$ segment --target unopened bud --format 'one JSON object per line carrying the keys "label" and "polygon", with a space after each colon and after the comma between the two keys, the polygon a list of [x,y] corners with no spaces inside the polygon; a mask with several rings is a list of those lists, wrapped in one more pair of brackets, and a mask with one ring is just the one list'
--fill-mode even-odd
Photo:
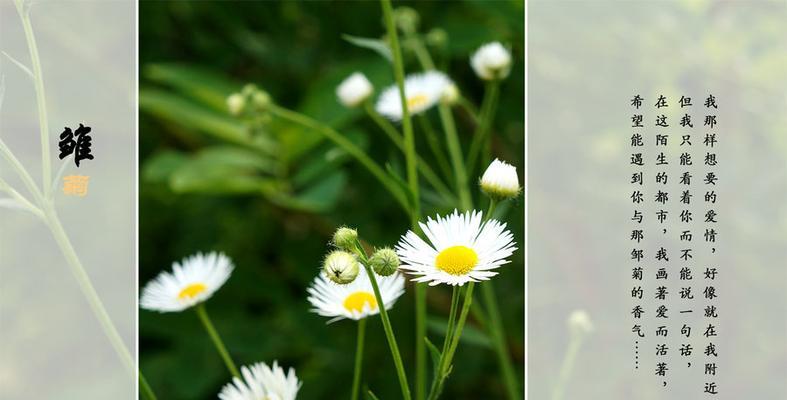
{"label": "unopened bud", "polygon": [[229,113],[236,116],[241,114],[244,111],[246,103],[245,98],[241,93],[234,93],[227,97],[226,101]]}
{"label": "unopened bud", "polygon": [[343,250],[351,251],[355,248],[358,237],[357,230],[351,228],[345,227],[341,227],[334,233],[332,241],[335,246]]}
{"label": "unopened bud", "polygon": [[396,272],[400,264],[400,261],[395,251],[390,248],[383,248],[376,251],[369,259],[369,265],[379,276],[389,276]]}
{"label": "unopened bud", "polygon": [[359,264],[353,255],[345,251],[338,250],[330,253],[325,259],[323,269],[326,276],[335,283],[344,285],[353,282],[359,273]]}

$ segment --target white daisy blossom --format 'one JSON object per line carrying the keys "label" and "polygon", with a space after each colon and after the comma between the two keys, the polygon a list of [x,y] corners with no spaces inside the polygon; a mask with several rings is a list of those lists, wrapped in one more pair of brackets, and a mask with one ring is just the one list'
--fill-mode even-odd
{"label": "white daisy blossom", "polygon": [[355,107],[371,96],[373,89],[372,85],[365,75],[359,72],[355,72],[345,79],[336,89],[336,94],[340,102],[347,107]]}
{"label": "white daisy blossom", "polygon": [[182,311],[206,300],[225,283],[234,268],[231,260],[225,254],[212,252],[207,254],[198,253],[173,264],[173,272],[164,271],[146,285],[142,292],[140,303],[141,307],[149,310],[163,312],[171,312]]}
{"label": "white daisy blossom", "polygon": [[[443,73],[436,71],[430,71],[407,76],[404,83],[404,89],[406,97],[406,103],[411,115],[422,113],[437,104],[445,94],[447,88],[453,85],[452,81]],[[403,116],[403,112],[398,85],[394,84],[382,92],[376,104],[376,108],[377,112],[392,120],[397,121],[401,120]]]}
{"label": "white daisy blossom", "polygon": [[505,224],[493,219],[482,223],[482,213],[477,211],[460,214],[455,210],[453,214],[443,217],[438,216],[436,220],[429,218],[426,223],[419,223],[430,244],[410,230],[402,237],[395,248],[402,262],[400,269],[417,277],[412,280],[419,282],[428,282],[431,287],[440,284],[457,285],[461,286],[466,283],[487,280],[498,273],[494,270],[509,262],[508,258],[516,249],[512,234],[506,228]]}
{"label": "white daisy blossom", "polygon": [[495,159],[489,166],[481,177],[480,182],[481,190],[489,196],[497,200],[507,199],[519,195],[520,188],[517,171],[515,167],[505,162]]}
{"label": "white daisy blossom", "polygon": [[291,367],[286,375],[283,369],[274,361],[271,368],[263,362],[241,368],[242,379],[235,377],[232,382],[224,386],[218,396],[222,400],[295,400],[301,384]]}
{"label": "white daisy blossom", "polygon": [[511,54],[503,45],[498,42],[491,42],[480,47],[471,57],[470,63],[475,72],[481,79],[488,80],[503,79],[509,75],[511,66]]}
{"label": "white daisy blossom", "polygon": [[[344,285],[339,285],[329,280],[322,274],[316,277],[312,284],[307,290],[309,294],[308,300],[314,307],[312,311],[322,316],[332,317],[329,323],[342,319],[349,319],[358,320],[369,316],[378,314],[379,310],[372,286],[365,268],[361,267],[357,278],[351,283]],[[405,281],[403,276],[398,272],[388,276],[380,276],[375,274],[382,300],[387,310],[391,308],[399,297],[403,294]]]}

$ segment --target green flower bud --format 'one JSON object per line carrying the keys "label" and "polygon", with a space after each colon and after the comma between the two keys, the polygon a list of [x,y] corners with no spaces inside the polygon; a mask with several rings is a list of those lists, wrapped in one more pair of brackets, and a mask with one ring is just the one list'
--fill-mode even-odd
{"label": "green flower bud", "polygon": [[235,116],[242,114],[245,108],[246,104],[246,100],[244,96],[240,93],[234,93],[227,97],[226,101],[229,113]]}
{"label": "green flower bud", "polygon": [[334,234],[332,239],[332,243],[337,247],[343,250],[349,251],[353,251],[355,249],[356,243],[358,236],[357,230],[351,228],[345,227],[339,227]]}
{"label": "green flower bud", "polygon": [[395,251],[390,248],[383,248],[377,250],[369,259],[369,265],[378,275],[385,276],[389,276],[396,272],[400,264],[400,261]]}
{"label": "green flower bud", "polygon": [[427,33],[425,37],[425,40],[428,45],[438,48],[442,48],[447,44],[448,40],[448,36],[446,32],[442,29],[438,28],[434,28]]}
{"label": "green flower bud", "polygon": [[415,33],[418,28],[420,18],[418,13],[413,8],[407,7],[397,7],[394,11],[394,17],[395,23],[403,32],[408,33]]}
{"label": "green flower bud", "polygon": [[355,280],[359,273],[359,264],[353,255],[345,251],[338,250],[330,253],[325,259],[323,265],[323,270],[327,278],[338,284],[349,284]]}

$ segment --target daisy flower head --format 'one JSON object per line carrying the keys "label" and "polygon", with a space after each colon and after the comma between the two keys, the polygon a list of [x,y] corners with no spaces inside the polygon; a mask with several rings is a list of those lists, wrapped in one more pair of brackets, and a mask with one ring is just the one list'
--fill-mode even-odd
{"label": "daisy flower head", "polygon": [[[318,275],[307,290],[309,295],[308,300],[313,306],[312,311],[322,316],[332,317],[329,323],[343,319],[359,320],[365,317],[378,314],[379,310],[372,286],[365,268],[361,268],[358,277],[351,283],[344,285],[338,285],[328,279],[322,274]],[[403,276],[397,272],[389,276],[380,276],[375,273],[382,300],[385,304],[386,310],[390,309],[396,301],[404,292],[405,281]]]}
{"label": "daisy flower head", "polygon": [[336,94],[340,102],[346,107],[356,107],[372,95],[373,89],[371,82],[367,79],[365,75],[359,72],[355,72],[345,79],[336,89]]}
{"label": "daisy flower head", "polygon": [[231,260],[222,253],[211,252],[207,254],[198,253],[173,264],[173,272],[164,271],[146,285],[143,290],[140,301],[141,307],[149,310],[163,312],[173,312],[185,310],[210,298],[228,279],[234,267]]}
{"label": "daisy flower head", "polygon": [[517,171],[515,167],[505,162],[495,159],[489,166],[481,177],[479,184],[482,191],[491,198],[495,200],[504,200],[518,196],[520,189]]}
{"label": "daisy flower head", "polygon": [[[429,71],[422,73],[407,76],[404,83],[404,89],[406,97],[406,103],[411,115],[422,113],[432,107],[439,102],[444,95],[447,88],[454,83],[442,72],[434,71]],[[397,121],[401,120],[403,116],[403,112],[398,85],[394,84],[383,91],[378,100],[376,106],[377,112],[392,120]]]}
{"label": "daisy flower head", "polygon": [[286,375],[283,369],[274,361],[271,367],[262,362],[241,368],[241,378],[234,377],[232,382],[225,385],[218,396],[220,400],[295,400],[301,384],[291,367]]}
{"label": "daisy flower head", "polygon": [[400,269],[417,277],[412,280],[419,282],[428,282],[431,287],[440,284],[457,285],[461,286],[466,283],[487,280],[498,273],[494,270],[509,262],[508,258],[516,249],[512,234],[506,228],[505,224],[493,219],[482,223],[482,213],[478,211],[459,213],[455,210],[453,214],[435,219],[429,218],[426,223],[418,223],[428,239],[429,244],[410,230],[402,237],[395,248],[402,262]]}
{"label": "daisy flower head", "polygon": [[504,79],[509,75],[511,67],[511,54],[500,42],[492,42],[481,46],[471,57],[470,62],[471,66],[478,77],[484,80],[491,80]]}

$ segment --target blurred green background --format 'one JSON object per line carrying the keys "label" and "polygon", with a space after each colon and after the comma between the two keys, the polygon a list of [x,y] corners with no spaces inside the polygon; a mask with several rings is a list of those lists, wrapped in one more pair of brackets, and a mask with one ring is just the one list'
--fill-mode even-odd
{"label": "blurred green background", "polygon": [[[326,122],[361,145],[379,163],[402,175],[403,157],[361,110],[347,110],[337,102],[334,91],[340,81],[355,70],[363,71],[375,85],[376,93],[393,82],[392,68],[382,56],[341,39],[344,34],[380,39],[385,31],[378,2],[141,2],[139,7],[140,117],[140,282],[142,286],[174,261],[198,251],[222,250],[234,260],[237,268],[228,282],[206,305],[236,362],[245,365],[262,360],[294,367],[303,383],[299,399],[349,398],[356,328],[351,320],[325,325],[326,319],[310,312],[305,290],[317,273],[333,229],[344,224],[357,227],[364,240],[376,245],[393,245],[408,228],[407,216],[372,176],[341,151],[314,133],[274,119],[262,132],[249,133],[246,123],[226,113],[225,98],[249,81],[268,91],[277,103]],[[447,41],[429,41],[429,48],[439,67],[453,78],[465,96],[479,107],[485,89],[469,67],[469,56],[479,45],[496,39],[511,47],[514,63],[510,77],[503,83],[494,130],[494,154],[522,169],[524,162],[524,4],[520,1],[466,1],[458,2],[397,2],[394,6],[412,6],[421,16],[420,31],[427,37],[440,37],[432,29],[444,30]],[[162,314],[139,310],[141,367],[160,399],[213,399],[230,377],[193,312]],[[443,397],[447,399],[503,399],[503,389],[489,340],[471,317]],[[520,377],[523,371],[524,335],[524,263],[521,249],[494,281],[507,334],[508,347]],[[363,381],[383,400],[400,397],[395,373],[378,317],[369,324]],[[409,374],[413,372],[414,322],[412,291],[408,283],[408,291],[390,313]],[[443,341],[441,329],[450,304],[450,288],[429,289],[430,337],[434,343]],[[523,203],[521,199],[500,210],[523,248]],[[468,114],[456,108],[454,113],[465,151],[475,126]],[[424,186],[424,215],[452,211]],[[404,48],[407,73],[421,70],[412,52]],[[431,154],[416,124],[418,153],[432,161]],[[441,126],[434,110],[427,114],[435,127]],[[476,204],[486,204],[474,190]],[[472,181],[483,171],[471,172]]]}

